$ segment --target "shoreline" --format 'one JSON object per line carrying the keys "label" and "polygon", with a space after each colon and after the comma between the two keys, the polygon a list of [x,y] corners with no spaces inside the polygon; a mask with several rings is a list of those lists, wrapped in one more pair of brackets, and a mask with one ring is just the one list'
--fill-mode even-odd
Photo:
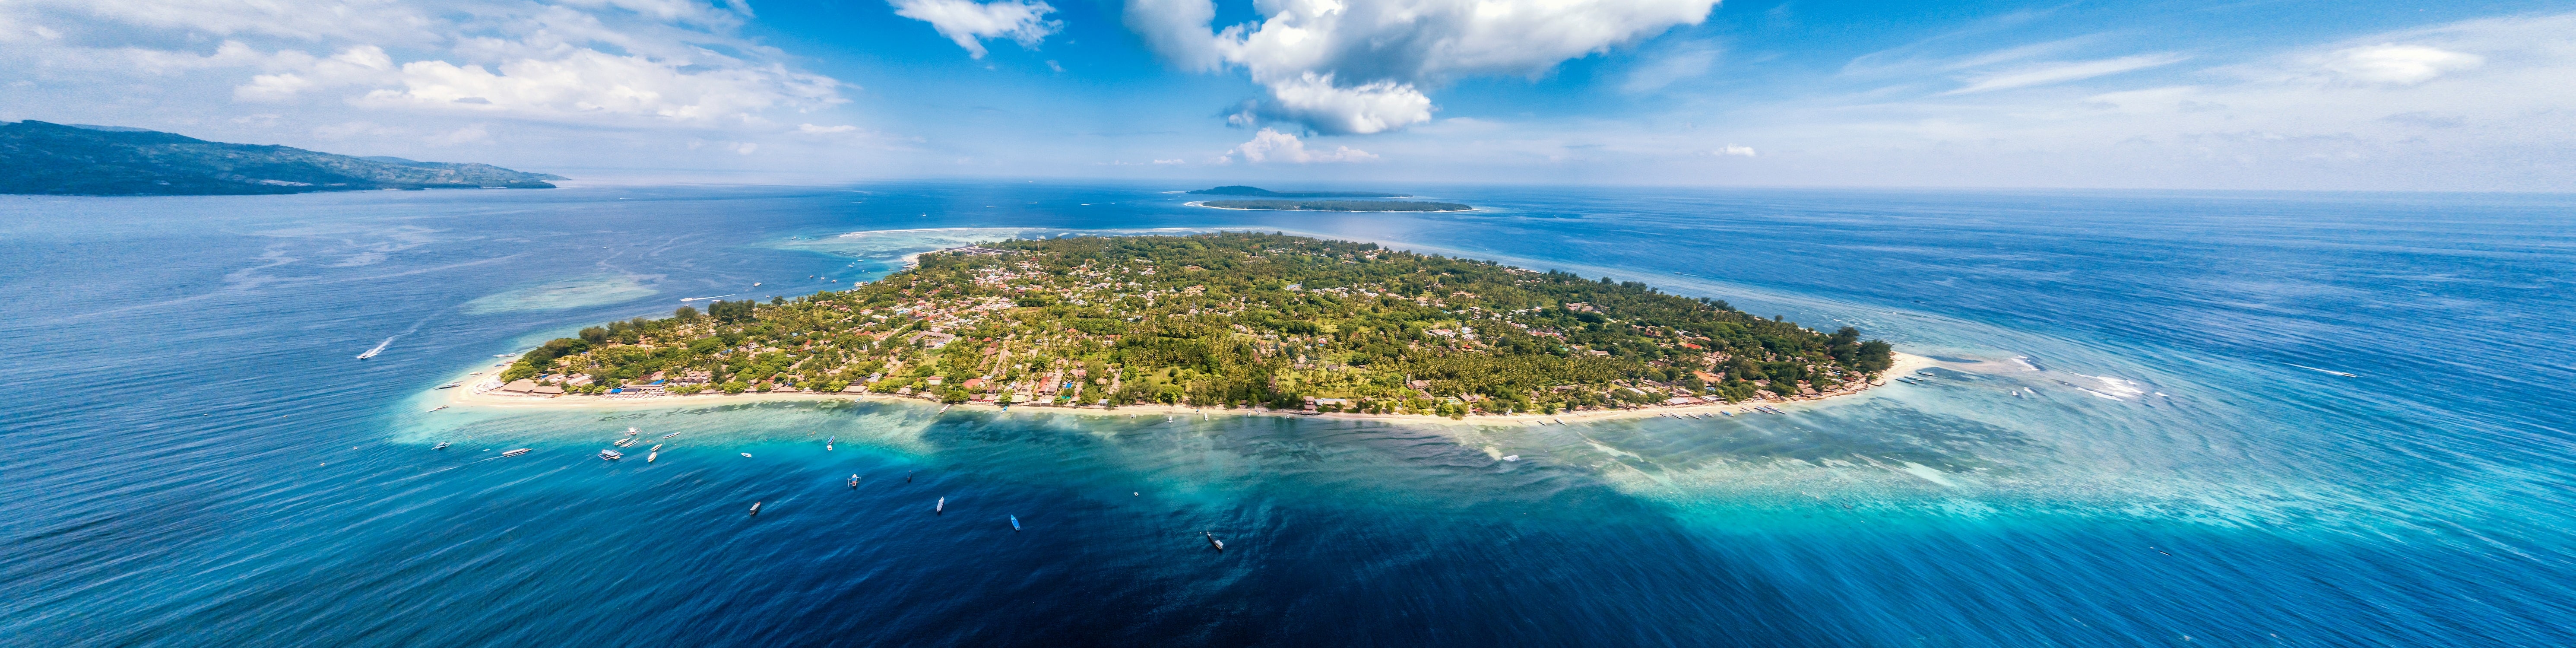
{"label": "shoreline", "polygon": [[[1457,424],[1500,423],[1516,424],[1599,421],[1691,413],[1714,414],[1725,411],[1749,412],[1753,406],[1768,406],[1781,409],[1834,404],[1887,385],[1893,378],[1940,364],[1929,357],[1896,352],[1894,365],[1882,374],[1882,380],[1847,393],[1805,399],[1671,405],[1544,414],[1472,415],[1459,419],[1427,414],[1310,413],[1244,408],[1205,408],[1169,404],[1123,405],[1111,410],[1095,405],[1074,407],[1022,405],[1025,409],[1095,416],[1127,414],[1263,416],[1412,423]],[[921,397],[881,393],[801,392],[634,396],[586,395],[540,396],[505,395],[483,388],[493,377],[468,375],[453,379],[457,382],[469,382],[433,399],[430,404],[443,409],[606,410],[714,406],[771,401],[831,400],[902,402],[924,405],[945,404]],[[1007,411],[1001,404],[971,401],[953,406],[991,411]]]}

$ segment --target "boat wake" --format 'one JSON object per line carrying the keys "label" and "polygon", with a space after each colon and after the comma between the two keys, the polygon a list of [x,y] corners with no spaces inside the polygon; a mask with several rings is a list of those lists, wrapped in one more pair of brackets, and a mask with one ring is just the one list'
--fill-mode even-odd
{"label": "boat wake", "polygon": [[2295,367],[2345,377],[2358,377],[2353,373],[2332,370],[2289,363],[2283,363]]}

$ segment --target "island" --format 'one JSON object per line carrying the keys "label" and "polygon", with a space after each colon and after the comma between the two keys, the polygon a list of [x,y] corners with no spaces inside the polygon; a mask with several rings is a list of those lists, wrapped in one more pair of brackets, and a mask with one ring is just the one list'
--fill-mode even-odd
{"label": "island", "polygon": [[1186,236],[1083,237],[1003,241],[922,254],[912,268],[848,289],[767,301],[717,301],[702,312],[684,305],[667,318],[638,318],[587,328],[529,351],[473,392],[505,395],[611,399],[709,394],[873,394],[965,404],[1106,408],[1143,405],[1233,408],[1272,413],[1463,417],[1598,412],[1812,399],[1859,392],[1893,365],[1893,347],[1846,326],[1830,334],[1736,310],[1723,301],[1667,294],[1642,283],[1528,270],[1485,261],[1385,249],[1375,244],[1234,231]]}
{"label": "island", "polygon": [[1471,211],[1473,207],[1465,204],[1440,202],[1372,200],[1284,200],[1256,199],[1252,200],[1213,200],[1190,203],[1201,206],[1224,209],[1362,212],[1388,212],[1403,211],[1428,212]]}
{"label": "island", "polygon": [[210,142],[176,134],[128,127],[68,125],[31,120],[0,124],[0,193],[67,195],[206,195],[285,194],[323,191],[410,190],[441,188],[554,188],[561,176],[524,172],[478,163],[423,162],[391,157],[353,157],[280,146]]}
{"label": "island", "polygon": [[1185,192],[1189,194],[1209,195],[1250,196],[1276,198],[1395,198],[1410,197],[1405,194],[1398,194],[1363,192],[1339,192],[1327,191],[1285,192],[1273,191],[1251,186],[1231,185]]}

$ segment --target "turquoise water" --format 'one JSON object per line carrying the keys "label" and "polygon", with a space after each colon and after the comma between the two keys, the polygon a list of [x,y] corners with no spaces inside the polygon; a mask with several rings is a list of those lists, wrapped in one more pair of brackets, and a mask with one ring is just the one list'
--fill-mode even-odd
{"label": "turquoise water", "polygon": [[[15,645],[259,644],[624,645],[1223,643],[1790,645],[2564,645],[2576,641],[2569,429],[2576,198],[2508,195],[1901,192],[1390,187],[1486,208],[1459,214],[1260,213],[1189,208],[1171,187],[923,182],[831,188],[615,188],[192,198],[0,198],[0,298],[11,403],[0,424],[0,643]],[[581,411],[427,410],[433,387],[537,341],[606,319],[667,313],[687,299],[798,294],[880,276],[917,251],[986,238],[1233,229],[1310,233],[1645,282],[1818,326],[1849,324],[1941,361],[1927,379],[1785,416],[1631,420],[1547,427],[936,409],[889,403],[818,401]],[[657,463],[592,459],[628,426],[674,436]]]}

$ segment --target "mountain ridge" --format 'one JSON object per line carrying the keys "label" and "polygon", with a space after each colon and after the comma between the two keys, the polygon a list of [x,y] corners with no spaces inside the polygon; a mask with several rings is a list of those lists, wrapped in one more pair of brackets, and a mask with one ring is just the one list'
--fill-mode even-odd
{"label": "mountain ridge", "polygon": [[567,180],[560,175],[524,172],[480,163],[423,162],[382,156],[356,157],[281,146],[213,142],[165,132],[128,127],[60,124],[30,120],[0,124],[0,193],[60,195],[248,195],[389,189],[474,188],[555,188],[549,180]]}

